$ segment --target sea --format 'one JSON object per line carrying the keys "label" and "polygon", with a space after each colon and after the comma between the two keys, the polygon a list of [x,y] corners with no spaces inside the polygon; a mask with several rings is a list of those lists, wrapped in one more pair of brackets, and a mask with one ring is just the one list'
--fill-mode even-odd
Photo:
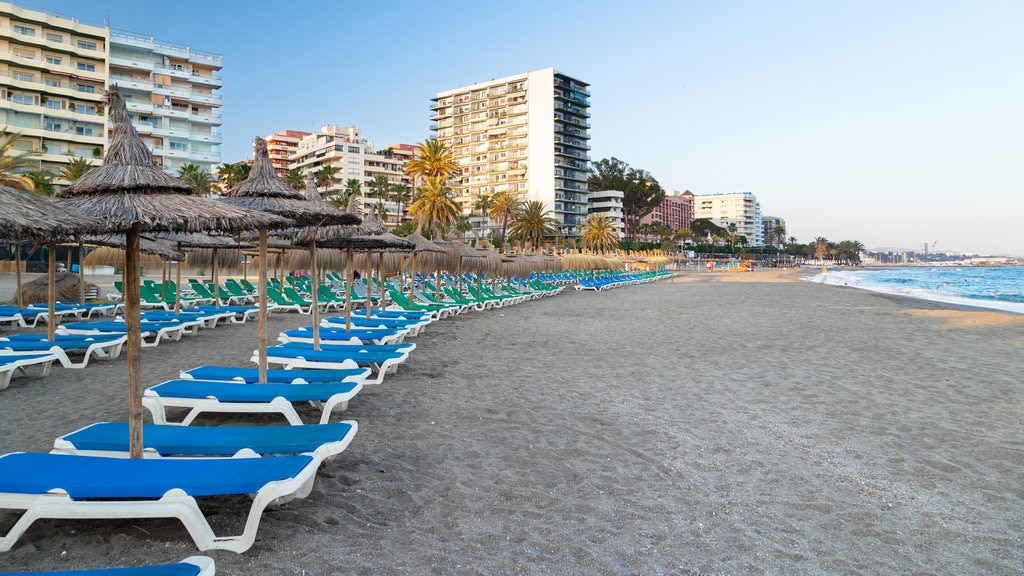
{"label": "sea", "polygon": [[986,267],[890,267],[875,269],[850,269],[830,270],[804,279],[821,283],[854,287],[871,291],[898,295],[952,304],[1006,311],[1024,314],[1024,266]]}

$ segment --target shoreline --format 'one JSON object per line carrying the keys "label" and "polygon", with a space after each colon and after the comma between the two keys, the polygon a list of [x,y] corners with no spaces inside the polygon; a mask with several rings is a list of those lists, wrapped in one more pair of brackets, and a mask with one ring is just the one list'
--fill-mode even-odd
{"label": "shoreline", "polygon": [[[502,574],[655,574],[1016,573],[1024,563],[1020,415],[1024,405],[1024,317],[982,312],[797,280],[800,270],[762,270],[751,273],[695,273],[659,283],[594,292],[576,292],[433,323],[416,339],[417,351],[381,385],[365,388],[335,420],[356,419],[360,431],[347,450],[320,469],[311,496],[264,512],[255,546],[244,554],[210,550],[220,574]],[[49,378],[18,377],[0,395],[0,452],[49,449],[55,437],[96,421],[123,419],[124,358],[72,372],[55,367]],[[175,520],[39,521],[1,559],[10,570],[50,570],[169,563],[200,552]],[[255,323],[221,327],[143,351],[144,385],[152,385],[195,365],[218,362],[246,365],[255,343]],[[295,313],[273,313],[268,335],[309,322]],[[229,527],[248,503],[210,503],[209,507]],[[245,422],[278,423],[277,419],[248,416]],[[198,424],[215,425],[231,418],[212,418]]]}

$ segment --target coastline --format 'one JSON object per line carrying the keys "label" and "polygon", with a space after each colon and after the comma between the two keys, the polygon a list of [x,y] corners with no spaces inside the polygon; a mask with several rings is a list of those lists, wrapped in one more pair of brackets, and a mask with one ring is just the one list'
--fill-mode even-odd
{"label": "coastline", "polygon": [[[361,431],[346,452],[322,467],[310,497],[264,513],[256,545],[243,555],[211,550],[220,574],[497,574],[685,573],[696,574],[972,573],[1015,574],[1024,563],[1020,415],[1024,405],[1024,318],[798,280],[809,271],[760,269],[752,273],[696,272],[660,283],[595,292],[579,292],[435,323],[415,339],[417,351],[385,384],[365,389],[338,419],[357,419]],[[0,395],[0,452],[48,449],[55,437],[95,421],[123,419],[123,358],[73,373],[56,367],[48,378],[17,378]],[[178,521],[38,521],[1,560],[11,570],[53,570],[174,561],[198,553]],[[214,362],[246,365],[255,342],[255,324],[223,327],[143,352],[144,384],[174,377],[179,369]],[[274,313],[268,334],[307,323],[308,317]],[[237,516],[245,503],[213,503],[223,522]]]}

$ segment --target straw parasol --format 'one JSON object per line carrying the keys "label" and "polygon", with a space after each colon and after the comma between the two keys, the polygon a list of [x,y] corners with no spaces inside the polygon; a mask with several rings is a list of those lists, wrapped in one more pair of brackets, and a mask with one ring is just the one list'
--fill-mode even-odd
{"label": "straw parasol", "polygon": [[[296,225],[318,227],[327,225],[358,224],[362,220],[353,213],[342,212],[326,202],[309,200],[301,193],[284,184],[278,177],[270,161],[265,140],[257,137],[254,142],[254,163],[247,178],[224,194],[222,202],[236,206],[272,213],[288,218]],[[267,243],[267,227],[259,227],[259,275],[257,286],[259,291],[258,360],[259,383],[266,383],[267,363],[266,352],[267,278],[266,265]]]}
{"label": "straw parasol", "polygon": [[48,267],[47,280],[49,288],[47,292],[48,310],[48,340],[54,340],[56,287],[55,243],[77,239],[79,235],[101,231],[105,224],[97,219],[81,215],[62,207],[45,197],[0,185],[0,241],[14,242],[16,258],[16,284],[15,303],[20,308],[24,303],[21,281],[20,249],[17,244],[23,241],[48,242]]}
{"label": "straw parasol", "polygon": [[[237,242],[232,237],[205,233],[172,232],[159,234],[154,237],[173,243],[180,252],[187,248],[198,249],[189,253],[185,260],[184,266],[200,267],[211,266],[211,278],[214,285],[215,308],[220,306],[220,292],[217,288],[217,268],[219,264],[225,267],[239,267],[241,259],[241,249],[251,246]],[[177,265],[176,269],[175,294],[175,314],[180,314],[181,269],[183,265]],[[218,258],[218,250],[222,256]]]}
{"label": "straw parasol", "polygon": [[422,236],[418,233],[413,233],[404,238],[413,243],[412,255],[410,259],[410,280],[409,298],[411,302],[415,297],[416,273],[418,264],[422,264],[426,270],[435,269],[447,266],[450,262],[450,257],[447,250]]}
{"label": "straw parasol", "polygon": [[108,232],[125,232],[127,257],[124,272],[125,319],[128,336],[127,342],[130,449],[131,458],[142,457],[142,429],[141,340],[139,306],[140,299],[138,257],[141,231],[188,231],[249,229],[284,225],[284,221],[271,215],[252,212],[197,196],[187,184],[165,173],[155,164],[152,154],[139,137],[129,119],[124,100],[114,84],[106,93],[106,108],[112,122],[106,154],[102,165],[91,170],[58,193],[65,207],[80,214],[101,218],[106,221]]}

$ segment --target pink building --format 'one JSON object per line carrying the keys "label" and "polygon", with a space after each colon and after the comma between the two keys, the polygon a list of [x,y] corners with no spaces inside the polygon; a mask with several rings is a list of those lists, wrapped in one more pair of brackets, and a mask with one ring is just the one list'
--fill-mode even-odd
{"label": "pink building", "polygon": [[[694,217],[694,196],[690,191],[677,195],[667,195],[661,204],[650,214],[640,220],[640,225],[656,222],[660,222],[668,226],[673,230],[689,229]],[[643,239],[652,241],[657,239],[644,237]]]}

